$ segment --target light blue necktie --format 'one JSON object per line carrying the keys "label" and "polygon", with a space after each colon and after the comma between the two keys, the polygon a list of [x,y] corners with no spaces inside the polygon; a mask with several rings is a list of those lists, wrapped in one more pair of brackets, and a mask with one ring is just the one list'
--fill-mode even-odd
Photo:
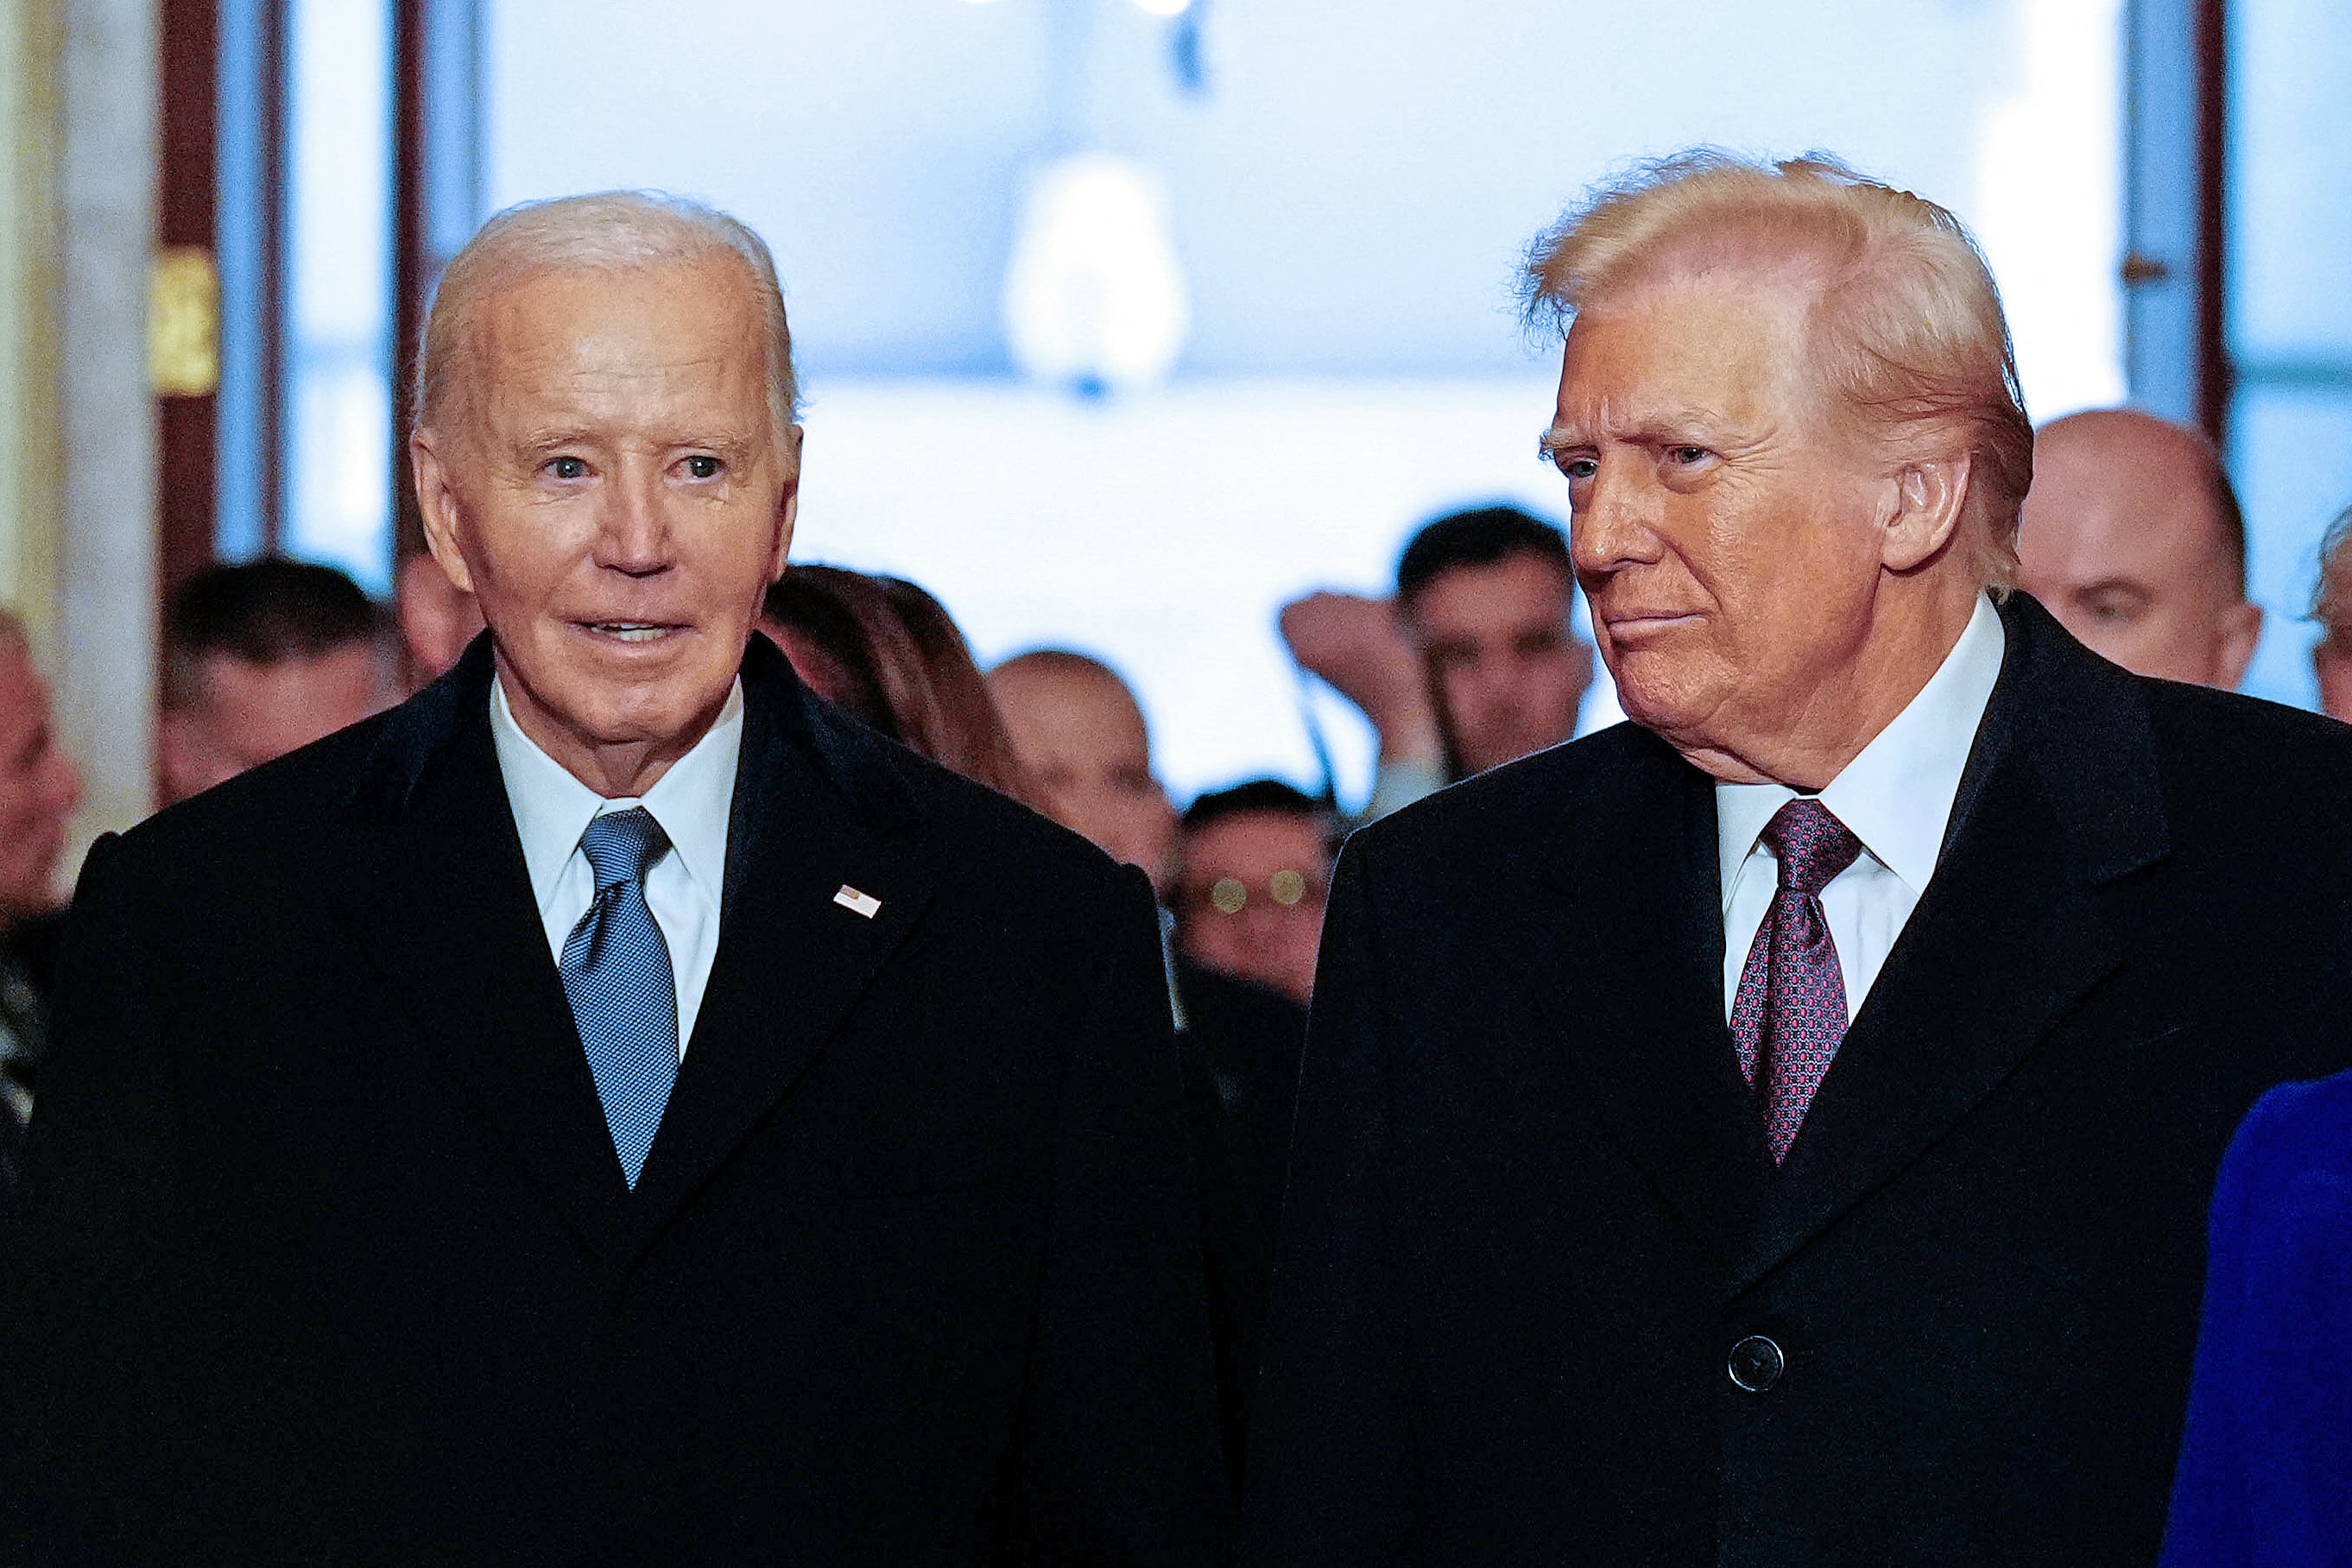
{"label": "light blue necktie", "polygon": [[650,813],[637,807],[594,817],[580,842],[594,873],[595,891],[592,905],[567,938],[559,963],[562,979],[627,1184],[633,1191],[652,1145],[677,1075],[678,1028],[674,976],[667,947],[645,898],[644,875],[672,846]]}

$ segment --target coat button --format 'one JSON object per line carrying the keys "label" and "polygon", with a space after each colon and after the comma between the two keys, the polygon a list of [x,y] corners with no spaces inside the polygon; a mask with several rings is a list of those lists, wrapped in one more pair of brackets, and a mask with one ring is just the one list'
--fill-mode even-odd
{"label": "coat button", "polygon": [[1758,1394],[1767,1392],[1776,1384],[1785,1371],[1785,1357],[1780,1346],[1770,1338],[1759,1335],[1746,1338],[1737,1343],[1730,1352],[1727,1369],[1731,1381],[1743,1391]]}

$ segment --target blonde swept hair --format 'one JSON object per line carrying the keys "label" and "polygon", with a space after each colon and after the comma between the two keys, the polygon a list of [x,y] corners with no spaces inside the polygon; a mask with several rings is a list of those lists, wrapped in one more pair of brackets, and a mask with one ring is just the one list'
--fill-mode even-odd
{"label": "blonde swept hair", "polygon": [[453,369],[467,351],[473,311],[480,299],[541,272],[575,269],[621,271],[731,258],[744,267],[761,309],[771,408],[780,433],[793,423],[799,405],[788,320],[772,256],[763,240],[741,221],[690,198],[654,191],[609,191],[518,204],[490,217],[451,261],[436,287],[417,358],[412,412],[416,426],[430,427],[448,404]]}
{"label": "blonde swept hair", "polygon": [[1997,288],[1982,254],[1958,218],[1939,205],[1864,176],[1835,158],[1817,153],[1776,163],[1701,147],[1641,164],[1596,190],[1530,246],[1522,289],[1529,322],[1567,331],[1577,314],[1636,284],[1717,268],[1755,273],[1795,272],[1812,286],[1808,324],[1819,382],[1864,421],[1887,436],[1947,431],[1963,437],[1971,463],[1962,526],[1973,535],[1980,579],[1998,591],[2015,584],[2021,506],[2031,482],[2033,442]]}

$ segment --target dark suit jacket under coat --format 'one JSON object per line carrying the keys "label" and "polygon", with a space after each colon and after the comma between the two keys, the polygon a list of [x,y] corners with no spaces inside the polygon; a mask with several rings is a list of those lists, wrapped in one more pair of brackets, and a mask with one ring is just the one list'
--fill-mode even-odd
{"label": "dark suit jacket under coat", "polygon": [[[1472,781],[1355,836],[1337,877],[1304,1069],[1246,1497],[1257,1560],[1269,1564],[1774,1564],[2148,1565],[2156,1557],[2194,1342],[2207,1202],[2231,1129],[2265,1087],[2352,1064],[2343,942],[2352,881],[2352,728],[2257,701],[2133,677],[2095,658],[2021,595],[2003,610],[2009,647],[1935,876],[1846,1037],[1785,1165],[1775,1171],[1725,1026],[1713,784],[1648,731],[1624,725]],[[1726,1372],[1730,1349],[1749,1334],[1777,1341],[1787,1370],[1768,1393],[1743,1392]]]}
{"label": "dark suit jacket under coat", "polygon": [[[747,708],[717,958],[688,1051],[638,1189],[625,1186],[535,907],[488,731],[487,643],[412,703],[170,811],[91,854],[68,941],[55,1059],[41,1100],[6,1327],[13,1390],[5,1495],[41,1561],[747,1563],[1202,1563],[1213,1559],[1223,1506],[1198,1233],[1153,907],[1143,879],[1024,809],[847,723],[810,699],[772,646],[755,637],[742,669]],[[845,883],[881,900],[870,920],[834,902]]]}

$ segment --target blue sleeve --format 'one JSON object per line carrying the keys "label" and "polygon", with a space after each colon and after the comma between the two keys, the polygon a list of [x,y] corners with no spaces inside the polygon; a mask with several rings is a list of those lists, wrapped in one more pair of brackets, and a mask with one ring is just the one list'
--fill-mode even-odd
{"label": "blue sleeve", "polygon": [[2163,1556],[2165,1568],[2352,1568],[2352,1074],[2313,1084],[2287,1085],[2266,1095],[2240,1128],[2223,1164],[2211,1213],[2208,1283],[2197,1363]]}

